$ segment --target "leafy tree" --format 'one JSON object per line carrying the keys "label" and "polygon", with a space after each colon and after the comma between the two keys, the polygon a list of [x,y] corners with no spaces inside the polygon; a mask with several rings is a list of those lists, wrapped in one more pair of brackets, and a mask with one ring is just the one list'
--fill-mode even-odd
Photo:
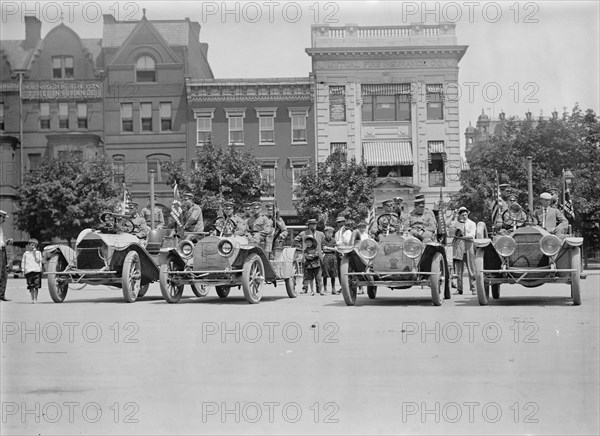
{"label": "leafy tree", "polygon": [[301,178],[299,192],[295,192],[298,198],[296,208],[301,219],[318,218],[323,225],[333,225],[338,215],[343,215],[355,223],[366,218],[374,199],[374,187],[377,176],[376,171],[369,172],[366,165],[359,163],[353,158],[348,161],[346,153],[338,150],[328,156],[325,162],[318,163],[316,168],[309,168]]}
{"label": "leafy tree", "polygon": [[599,244],[598,227],[600,220],[600,188],[598,178],[600,171],[600,125],[597,117],[593,110],[589,109],[584,113],[576,104],[571,113],[561,118],[535,121],[518,121],[512,118],[506,122],[504,135],[494,137],[469,158],[469,169],[461,173],[462,188],[453,200],[453,207],[463,205],[471,210],[471,219],[491,222],[491,206],[495,190],[495,174],[497,170],[500,183],[510,183],[512,189],[516,189],[519,203],[526,208],[528,201],[527,174],[528,156],[532,156],[532,167],[534,198],[535,202],[541,192],[547,191],[551,187],[562,188],[562,169],[570,169],[576,177],[570,190],[576,217],[573,227],[574,231],[584,236],[586,243]]}
{"label": "leafy tree", "polygon": [[183,161],[175,162],[163,162],[162,170],[166,177],[167,184],[173,186],[176,182],[181,192],[187,191],[195,194],[196,202],[202,207],[205,221],[215,220],[217,214],[221,198],[230,200],[237,204],[259,200],[262,192],[261,167],[255,157],[248,152],[239,152],[233,147],[224,150],[219,145],[207,144],[198,152],[195,168],[191,169],[186,169]]}
{"label": "leafy tree", "polygon": [[40,240],[50,240],[56,237],[69,241],[77,237],[80,231],[99,224],[99,215],[105,210],[115,210],[118,200],[118,188],[113,182],[113,170],[112,163],[104,157],[87,160],[75,157],[74,158],[44,159],[36,170],[25,175],[23,183],[17,191],[17,209],[15,215],[17,228],[26,231],[32,236]]}

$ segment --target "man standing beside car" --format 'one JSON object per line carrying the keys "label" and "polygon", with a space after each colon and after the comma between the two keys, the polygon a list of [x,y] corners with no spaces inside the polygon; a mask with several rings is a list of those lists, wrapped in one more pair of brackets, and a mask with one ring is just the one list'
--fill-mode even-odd
{"label": "man standing beside car", "polygon": [[475,281],[474,252],[473,240],[476,235],[476,223],[468,218],[470,212],[467,208],[463,206],[453,215],[449,225],[449,233],[454,236],[452,243],[453,261],[453,267],[454,271],[457,276],[457,290],[455,294],[463,294],[463,275],[465,262],[467,266],[469,281],[469,286],[472,294],[476,293]]}
{"label": "man standing beside car", "polygon": [[8,215],[4,210],[0,210],[0,301],[11,301],[5,297],[5,293],[6,289],[8,272],[7,271],[7,251],[6,246],[12,243],[12,239],[4,237],[2,226],[4,224],[5,220]]}

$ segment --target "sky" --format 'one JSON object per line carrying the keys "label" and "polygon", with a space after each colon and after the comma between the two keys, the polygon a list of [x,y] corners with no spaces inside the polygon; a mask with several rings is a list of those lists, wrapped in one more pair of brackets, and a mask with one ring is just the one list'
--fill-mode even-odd
{"label": "sky", "polygon": [[[23,18],[25,14],[35,13],[42,22],[42,38],[62,20],[83,38],[100,38],[102,34],[102,14],[113,14],[117,20],[140,20],[144,8],[148,19],[182,19],[186,17],[201,24],[200,40],[209,44],[208,59],[216,78],[307,77],[311,70],[311,60],[304,50],[311,46],[311,24],[342,25],[352,23],[360,25],[404,25],[416,22],[455,21],[458,44],[469,46],[459,65],[460,115],[460,129],[463,133],[470,121],[474,126],[482,110],[495,120],[502,110],[506,115],[523,117],[528,110],[536,117],[540,115],[549,116],[554,109],[562,113],[565,106],[569,112],[577,102],[584,109],[592,108],[598,114],[600,103],[600,1],[461,1],[439,2],[403,1],[268,1],[240,2],[205,1],[66,1],[30,2],[1,0],[0,39],[23,39],[25,31]],[[460,137],[464,151],[464,135]]]}

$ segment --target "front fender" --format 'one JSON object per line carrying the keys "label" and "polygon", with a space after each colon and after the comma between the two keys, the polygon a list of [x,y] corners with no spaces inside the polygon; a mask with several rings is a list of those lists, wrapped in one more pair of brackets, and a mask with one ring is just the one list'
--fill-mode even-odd
{"label": "front fender", "polygon": [[563,247],[570,247],[568,248],[576,247],[580,247],[583,243],[583,238],[581,237],[569,237],[569,236],[565,238],[565,239]]}
{"label": "front fender", "polygon": [[176,265],[182,269],[185,269],[186,262],[179,253],[176,248],[170,247],[172,248],[161,248],[159,253],[158,260],[158,266],[162,265],[166,263],[171,259],[175,262]]}
{"label": "front fender", "polygon": [[55,244],[56,245],[51,245],[44,248],[44,254],[46,257],[48,259],[55,255],[61,256],[69,265],[75,265],[76,261],[76,251],[67,245]]}

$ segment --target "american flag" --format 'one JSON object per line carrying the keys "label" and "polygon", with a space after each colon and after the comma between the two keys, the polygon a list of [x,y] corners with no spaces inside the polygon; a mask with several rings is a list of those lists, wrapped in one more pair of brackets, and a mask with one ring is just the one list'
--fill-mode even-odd
{"label": "american flag", "polygon": [[503,202],[500,191],[498,178],[497,171],[496,174],[495,183],[496,197],[492,206],[492,225],[495,223],[501,212],[501,205]]}
{"label": "american flag", "polygon": [[566,218],[570,221],[573,221],[575,218],[575,216],[572,202],[570,192],[567,186],[565,186],[565,202],[563,208],[564,214]]}
{"label": "american flag", "polygon": [[127,188],[126,187],[125,183],[123,183],[123,202],[121,206],[122,212],[125,215],[128,211],[128,205],[132,200],[132,198]]}
{"label": "american flag", "polygon": [[440,195],[438,211],[438,229],[437,231],[439,238],[443,240],[447,235],[447,230],[445,218],[445,209],[443,199],[443,193],[440,187]]}
{"label": "american flag", "polygon": [[376,218],[375,201],[374,201],[371,208],[368,213],[367,220],[367,228],[369,232],[373,227],[374,227]]}
{"label": "american flag", "polygon": [[182,210],[180,203],[180,197],[177,183],[175,182],[173,195],[174,199],[171,208],[171,215],[175,221],[178,227],[182,226],[181,220]]}

